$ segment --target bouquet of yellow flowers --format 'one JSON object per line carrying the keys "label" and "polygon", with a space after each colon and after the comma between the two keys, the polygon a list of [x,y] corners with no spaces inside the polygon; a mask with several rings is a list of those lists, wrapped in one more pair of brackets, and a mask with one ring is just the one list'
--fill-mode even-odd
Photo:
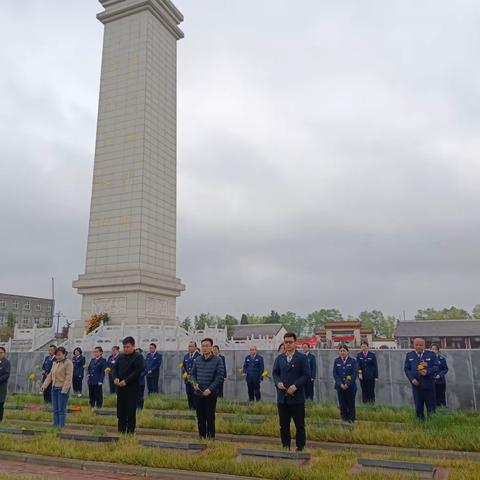
{"label": "bouquet of yellow flowers", "polygon": [[348,375],[345,377],[346,381],[351,381],[352,380],[352,376],[350,375]]}
{"label": "bouquet of yellow flowers", "polygon": [[104,371],[105,373],[105,374],[109,375],[112,371],[112,369],[108,367],[107,368],[106,367]]}
{"label": "bouquet of yellow flowers", "polygon": [[184,364],[182,361],[178,366],[178,368],[183,369],[184,368]]}
{"label": "bouquet of yellow flowers", "polygon": [[418,364],[417,369],[419,372],[426,369],[428,365],[427,364],[427,363],[423,361]]}
{"label": "bouquet of yellow flowers", "polygon": [[358,370],[358,376],[361,381],[363,379],[363,375],[362,370],[360,367]]}
{"label": "bouquet of yellow flowers", "polygon": [[184,372],[182,376],[182,377],[185,381],[189,379],[189,375],[188,372]]}
{"label": "bouquet of yellow flowers", "polygon": [[36,376],[34,372],[31,372],[28,377],[28,379],[32,382],[34,382],[36,380]]}

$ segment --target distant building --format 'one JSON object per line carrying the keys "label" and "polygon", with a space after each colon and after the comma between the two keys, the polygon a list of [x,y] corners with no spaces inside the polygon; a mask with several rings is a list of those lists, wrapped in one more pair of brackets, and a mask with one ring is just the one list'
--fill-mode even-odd
{"label": "distant building", "polygon": [[20,328],[31,328],[35,325],[38,327],[51,327],[53,323],[54,305],[54,300],[41,298],[16,295],[0,293],[0,325],[7,325],[9,316],[13,316],[16,325]]}
{"label": "distant building", "polygon": [[395,338],[400,348],[408,349],[413,347],[413,341],[415,337],[425,337],[427,349],[434,342],[444,349],[480,349],[480,320],[441,320],[425,321],[421,321],[408,321],[398,322],[395,331]]}
{"label": "distant building", "polygon": [[233,327],[233,332],[232,339],[235,345],[235,349],[247,349],[255,345],[259,350],[268,350],[277,349],[283,341],[283,335],[288,332],[282,324],[248,324],[246,325],[237,325]]}
{"label": "distant building", "polygon": [[315,330],[315,334],[317,337],[317,345],[321,348],[335,348],[342,344],[346,344],[350,347],[359,347],[362,341],[367,341],[371,346],[373,343],[373,329],[369,328],[362,328],[361,323],[357,321],[343,321],[339,322],[334,322],[326,323],[323,328],[319,328]]}

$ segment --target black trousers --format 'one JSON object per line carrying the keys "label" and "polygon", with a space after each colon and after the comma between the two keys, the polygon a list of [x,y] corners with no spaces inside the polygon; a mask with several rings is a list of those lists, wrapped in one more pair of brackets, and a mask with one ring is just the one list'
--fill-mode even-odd
{"label": "black trousers", "polygon": [[296,430],[296,447],[299,449],[303,449],[306,443],[305,422],[305,403],[295,404],[291,405],[284,403],[278,403],[277,405],[279,416],[281,441],[283,447],[290,448],[291,442],[291,434],[290,427],[291,421],[293,418]]}
{"label": "black trousers", "polygon": [[435,389],[430,389],[428,390],[419,388],[419,387],[412,386],[413,397],[415,405],[416,411],[416,417],[421,420],[425,420],[424,407],[427,409],[427,414],[431,414],[435,412],[436,405],[435,402]]}
{"label": "black trousers", "polygon": [[83,377],[80,377],[74,376],[72,380],[73,392],[76,394],[80,394],[82,393]]}
{"label": "black trousers", "polygon": [[45,404],[46,403],[52,403],[52,384],[50,384],[43,392],[43,396]]}
{"label": "black trousers", "polygon": [[159,393],[159,370],[157,370],[152,372],[151,376],[147,376],[146,378],[147,380],[147,384],[148,394]]}
{"label": "black trousers", "polygon": [[138,388],[137,403],[137,409],[139,410],[143,410],[144,406],[145,394],[145,383],[141,383]]}
{"label": "black trousers", "polygon": [[91,407],[102,408],[103,404],[103,386],[101,385],[88,385],[89,393],[89,403]]}
{"label": "black trousers", "polygon": [[307,400],[313,400],[314,398],[314,381],[310,380],[305,384],[305,396]]}
{"label": "black trousers", "polygon": [[196,398],[194,394],[194,389],[191,383],[187,382],[185,385],[186,392],[188,404],[190,410],[195,410],[196,408]]}
{"label": "black trousers", "polygon": [[115,384],[114,385],[114,380],[113,375],[109,374],[108,376],[109,384],[109,390],[110,394],[114,394],[117,393],[117,388]]}
{"label": "black trousers", "polygon": [[217,394],[213,393],[208,396],[196,397],[196,408],[199,436],[202,438],[215,439],[215,414],[217,399]]}
{"label": "black trousers", "polygon": [[361,379],[360,382],[362,393],[362,402],[365,403],[374,403],[375,401],[375,379]]}
{"label": "black trousers", "polygon": [[260,401],[261,399],[260,382],[247,382],[248,392],[249,401]]}
{"label": "black trousers", "polygon": [[436,405],[437,407],[446,406],[446,383],[440,384],[435,383],[435,391]]}
{"label": "black trousers", "polygon": [[118,431],[123,434],[132,434],[135,432],[136,424],[136,414],[139,391],[138,386],[120,387],[119,386],[117,394],[117,409]]}
{"label": "black trousers", "polygon": [[3,420],[4,412],[4,402],[0,402],[0,422],[4,421]]}
{"label": "black trousers", "polygon": [[217,397],[219,398],[223,398],[224,396],[224,383],[222,382],[218,389]]}
{"label": "black trousers", "polygon": [[345,390],[338,388],[337,393],[340,411],[340,413],[342,420],[350,422],[355,422],[356,418],[356,409],[355,405],[356,389],[349,388]]}

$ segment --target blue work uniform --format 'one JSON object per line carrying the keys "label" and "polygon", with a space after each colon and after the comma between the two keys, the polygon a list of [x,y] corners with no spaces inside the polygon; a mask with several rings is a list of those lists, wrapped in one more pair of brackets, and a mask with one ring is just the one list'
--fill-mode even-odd
{"label": "blue work uniform", "polygon": [[[305,354],[295,351],[291,358],[285,353],[279,355],[276,359],[272,370],[272,374],[277,391],[277,407],[279,415],[281,440],[283,447],[290,448],[291,437],[290,426],[292,418],[296,429],[296,444],[297,450],[303,450],[306,442],[305,423],[305,386],[311,379],[311,374],[308,360]],[[286,391],[294,385],[296,388],[295,392],[291,394]],[[278,383],[282,383],[285,388],[283,389],[278,388]]]}
{"label": "blue work uniform", "polygon": [[107,359],[107,366],[111,371],[108,375],[109,384],[109,388],[110,394],[114,394],[117,393],[117,388],[114,383],[114,379],[113,372],[116,362],[117,361],[120,354],[120,353],[115,354],[117,355],[110,355]]}
{"label": "blue work uniform", "polygon": [[370,402],[375,403],[375,381],[378,377],[378,367],[376,354],[367,350],[366,354],[363,352],[359,352],[356,358],[359,376],[361,374],[360,383],[362,391],[362,402],[366,403]]}
{"label": "blue work uniform", "polygon": [[[49,356],[47,355],[44,360],[43,364],[42,365],[42,385],[45,380],[50,372],[52,368],[53,364],[55,360],[55,356]],[[51,384],[44,390],[43,395],[45,403],[52,403],[51,390],[52,392],[52,384]]]}
{"label": "blue work uniform", "polygon": [[148,394],[159,393],[159,381],[160,369],[162,362],[162,355],[157,351],[153,353],[147,353],[145,361],[145,368]]}
{"label": "blue work uniform", "polygon": [[[220,354],[219,356],[221,359],[223,364],[224,372],[224,382],[227,376],[227,372],[225,356]],[[224,383],[223,381],[222,383],[218,390],[218,396],[219,398],[223,398],[224,396]]]}
{"label": "blue work uniform", "polygon": [[442,355],[438,354],[437,356],[439,364],[439,370],[436,376],[435,381],[435,389],[436,407],[446,406],[446,379],[445,377],[448,371],[448,367],[446,358]]}
{"label": "blue work uniform", "polygon": [[[193,353],[188,353],[184,356],[182,366],[182,375],[186,374],[190,376],[193,365],[194,360],[200,356],[200,354],[197,350]],[[189,409],[194,410],[196,409],[195,401],[195,397],[194,390],[192,385],[188,379],[184,379],[185,386],[187,398]]]}
{"label": "blue work uniform", "polygon": [[305,395],[307,400],[313,400],[314,396],[314,380],[316,379],[317,367],[317,363],[315,355],[309,351],[306,355],[309,366],[310,372],[310,379],[305,386]]}
{"label": "blue work uniform", "polygon": [[[439,369],[439,364],[438,359],[435,353],[427,350],[420,354],[415,351],[412,351],[406,354],[404,369],[406,375],[412,386],[412,390],[416,411],[417,418],[422,420],[425,418],[424,411],[424,407],[426,407],[427,413],[430,414],[435,412],[435,377],[438,373]],[[418,367],[423,361],[426,366],[425,370],[427,372],[425,376],[420,375]],[[418,381],[419,385],[415,385],[412,383],[414,379]]]}
{"label": "blue work uniform", "polygon": [[[337,357],[334,362],[333,369],[333,374],[339,405],[341,417],[343,421],[354,422],[356,419],[356,411],[355,400],[357,388],[356,385],[356,381],[358,373],[358,366],[356,361],[353,357],[347,356],[344,361],[341,357]],[[340,385],[347,385],[348,389],[342,389]]]}
{"label": "blue work uniform", "polygon": [[87,380],[89,391],[89,403],[92,408],[102,408],[103,404],[103,383],[105,374],[105,370],[107,367],[107,361],[102,357],[97,358],[92,358],[89,364],[88,369],[88,382]]}
{"label": "blue work uniform", "polygon": [[263,357],[258,354],[254,355],[248,355],[245,359],[243,367],[243,372],[245,375],[247,384],[249,401],[261,401],[261,396],[260,385],[263,379],[262,373],[264,372],[264,362]]}
{"label": "blue work uniform", "polygon": [[73,388],[73,392],[76,394],[82,394],[82,387],[85,370],[84,366],[86,361],[83,355],[82,355],[72,357],[73,369],[73,376],[72,380]]}

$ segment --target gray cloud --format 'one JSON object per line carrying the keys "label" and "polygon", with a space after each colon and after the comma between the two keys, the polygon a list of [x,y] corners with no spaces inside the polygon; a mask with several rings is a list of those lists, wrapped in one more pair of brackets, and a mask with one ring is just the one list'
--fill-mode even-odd
{"label": "gray cloud", "polygon": [[[389,313],[412,315],[417,308],[455,304],[469,308],[479,301],[477,284],[480,272],[478,207],[480,163],[478,159],[480,114],[478,53],[480,13],[474,0],[439,3],[434,1],[345,2],[275,0],[231,2],[177,0],[184,14],[186,38],[179,43],[179,175],[178,274],[188,286],[178,305],[181,316],[207,310],[214,313],[266,312],[272,308],[303,313],[322,306],[340,307],[345,314],[378,307]],[[48,11],[33,0],[21,3],[9,1],[4,5],[0,37],[9,47],[0,52],[1,75],[0,188],[3,224],[0,290],[47,296],[51,274],[57,277],[59,307],[73,317],[78,316],[79,300],[69,284],[83,268],[88,219],[102,36],[102,25],[94,19],[100,8],[96,1],[70,2],[50,1]]]}

